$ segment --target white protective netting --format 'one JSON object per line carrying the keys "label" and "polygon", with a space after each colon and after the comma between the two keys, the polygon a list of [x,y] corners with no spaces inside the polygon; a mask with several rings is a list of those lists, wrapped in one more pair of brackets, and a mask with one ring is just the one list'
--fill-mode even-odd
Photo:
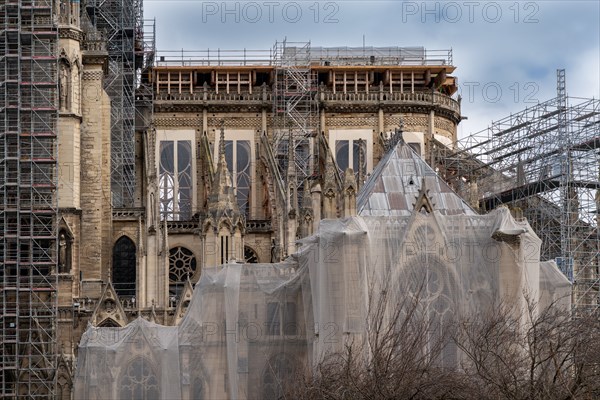
{"label": "white protective netting", "polygon": [[[487,215],[445,215],[439,212],[389,216],[360,216],[337,220],[322,220],[317,234],[303,240],[299,252],[284,262],[276,264],[232,264],[204,270],[186,315],[179,326],[164,327],[139,318],[123,328],[105,328],[89,327],[81,340],[76,374],[75,397],[88,399],[147,398],[174,399],[269,399],[278,397],[285,382],[301,368],[311,369],[328,352],[342,350],[345,342],[365,334],[370,293],[377,293],[382,287],[399,297],[419,294],[420,305],[437,325],[461,315],[469,315],[501,299],[523,303],[525,293],[544,304],[560,298],[564,301],[571,287],[554,265],[539,264],[539,239],[525,222],[516,222],[506,208],[500,208]],[[456,366],[459,355],[454,347],[444,349],[443,363]]]}
{"label": "white protective netting", "polygon": [[[301,241],[302,245],[296,255],[279,264],[232,264],[203,270],[186,315],[178,326],[164,327],[139,318],[123,328],[88,328],[80,343],[75,385],[76,398],[103,399],[155,398],[168,399],[271,399],[279,397],[285,384],[301,369],[312,370],[326,354],[343,350],[348,343],[360,343],[366,334],[371,305],[376,303],[381,293],[387,293],[386,301],[396,305],[406,298],[418,299],[418,305],[432,327],[439,330],[448,322],[473,315],[502,301],[512,303],[518,311],[528,297],[544,307],[553,302],[570,307],[570,284],[553,262],[539,263],[540,241],[527,223],[514,221],[507,208],[500,208],[487,215],[478,215],[445,184],[426,163],[407,146],[401,143],[385,155],[362,190],[357,203],[360,216],[337,220],[322,220],[317,234]],[[440,361],[446,366],[457,366],[460,355],[455,346],[445,346]],[[414,206],[427,193],[426,207],[415,213]]]}

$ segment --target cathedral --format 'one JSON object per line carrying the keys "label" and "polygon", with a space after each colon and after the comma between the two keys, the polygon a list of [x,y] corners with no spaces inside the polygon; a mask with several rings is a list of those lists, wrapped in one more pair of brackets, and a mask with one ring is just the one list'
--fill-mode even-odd
{"label": "cathedral", "polygon": [[[304,43],[278,43],[267,56],[208,54],[189,60],[160,57],[135,71],[134,104],[123,105],[126,95],[114,95],[113,42],[98,26],[101,17],[90,12],[95,2],[63,1],[46,3],[57,38],[32,34],[31,40],[55,46],[56,61],[51,105],[37,111],[21,106],[21,116],[56,115],[54,132],[33,131],[34,139],[47,141],[55,156],[56,241],[46,241],[50,268],[44,273],[56,281],[55,291],[40,301],[55,304],[52,339],[34,312],[20,338],[28,345],[19,347],[3,339],[3,355],[15,352],[15,368],[3,370],[3,395],[45,397],[50,390],[35,382],[32,365],[56,372],[43,377],[56,383],[56,398],[278,398],[277,376],[314,362],[321,352],[339,345],[347,333],[359,335],[364,330],[366,283],[387,271],[397,283],[422,274],[414,268],[420,263],[433,271],[426,278],[440,287],[428,295],[440,321],[499,296],[516,296],[525,287],[550,298],[557,287],[541,288],[539,283],[552,266],[540,267],[539,253],[523,261],[516,256],[538,239],[525,221],[515,221],[506,208],[483,216],[474,211],[477,201],[462,200],[430,167],[432,142],[452,148],[461,116],[451,51],[431,52],[419,47],[323,48]],[[43,6],[33,12],[26,1],[9,1],[2,9],[8,25],[13,7],[23,19],[43,12]],[[449,247],[476,249],[470,262],[447,252]],[[115,137],[115,130],[123,128],[124,110],[130,112],[131,136]],[[253,340],[230,340],[227,332],[243,330]],[[456,363],[456,350],[450,350],[444,362]],[[10,124],[11,107],[3,109],[3,122]],[[2,211],[8,227],[12,213],[8,208]],[[5,286],[3,304],[12,299]],[[10,237],[4,237],[3,247],[10,250]],[[21,55],[20,70],[25,71],[25,56]],[[134,48],[139,31],[132,31]],[[33,239],[20,236],[15,244]]]}

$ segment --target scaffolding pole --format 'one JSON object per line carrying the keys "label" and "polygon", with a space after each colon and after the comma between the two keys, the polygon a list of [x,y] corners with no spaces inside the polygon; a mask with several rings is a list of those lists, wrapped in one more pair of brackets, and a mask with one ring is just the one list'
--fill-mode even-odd
{"label": "scaffolding pole", "polygon": [[296,193],[298,197],[298,202],[302,203],[303,185],[307,177],[311,175],[318,164],[316,160],[318,147],[315,142],[317,132],[318,116],[315,94],[317,90],[315,72],[311,68],[311,51],[310,42],[292,43],[285,41],[275,43],[272,51],[274,64],[276,68],[275,73],[273,111],[274,125],[273,142],[276,156],[282,174],[289,170],[288,166],[290,138],[294,147],[294,153],[296,185]]}
{"label": "scaffolding pole", "polygon": [[600,101],[596,99],[568,98],[566,94],[564,70],[558,70],[557,75],[557,97],[492,123],[489,128],[460,140],[455,151],[437,142],[435,161],[443,177],[465,198],[470,199],[474,208],[487,212],[503,203],[527,219],[542,241],[541,260],[555,260],[560,268],[573,284],[573,304],[576,311],[599,311],[600,274],[599,269],[600,234]]}
{"label": "scaffolding pole", "polygon": [[55,388],[57,352],[56,346],[57,291],[57,229],[58,213],[56,193],[57,185],[58,57],[58,35],[56,11],[52,0],[6,0],[0,6],[0,308],[0,398],[55,398]]}

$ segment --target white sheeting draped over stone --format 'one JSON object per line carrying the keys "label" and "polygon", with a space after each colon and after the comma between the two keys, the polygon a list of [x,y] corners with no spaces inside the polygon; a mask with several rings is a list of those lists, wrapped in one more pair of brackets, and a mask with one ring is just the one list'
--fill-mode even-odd
{"label": "white sheeting draped over stone", "polygon": [[[179,326],[163,327],[138,318],[124,328],[88,328],[80,343],[75,389],[76,398],[105,399],[130,398],[139,392],[148,398],[174,399],[217,398],[243,399],[274,398],[281,392],[281,385],[297,368],[314,366],[326,353],[343,349],[344,343],[365,334],[370,293],[375,295],[384,287],[400,299],[420,292],[420,304],[437,327],[448,320],[475,313],[501,299],[523,305],[524,293],[545,304],[566,294],[570,286],[554,265],[539,262],[539,240],[526,222],[515,221],[506,209],[501,208],[486,215],[448,214],[439,212],[389,216],[360,216],[337,220],[323,220],[316,235],[303,240],[299,252],[284,262],[276,264],[232,264],[203,270],[187,313]],[[455,365],[461,355],[449,345],[443,357],[444,364]],[[142,388],[134,388],[136,382],[141,382]]]}

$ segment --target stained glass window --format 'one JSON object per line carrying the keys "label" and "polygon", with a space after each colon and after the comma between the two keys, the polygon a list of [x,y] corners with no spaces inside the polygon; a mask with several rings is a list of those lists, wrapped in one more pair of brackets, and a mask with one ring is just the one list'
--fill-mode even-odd
{"label": "stained glass window", "polygon": [[233,178],[233,182],[239,209],[242,214],[247,215],[249,210],[249,199],[251,187],[251,142],[248,140],[225,140],[225,155],[227,162],[228,168],[231,173]]}
{"label": "stained glass window", "polygon": [[161,215],[168,220],[188,220],[191,218],[193,195],[192,162],[192,150],[191,141],[187,140],[182,140],[174,141],[170,140],[160,141],[159,156],[159,175],[160,207]]}
{"label": "stained glass window", "polygon": [[335,143],[335,157],[338,168],[342,174],[343,174],[348,167],[352,168],[356,176],[358,176],[359,170],[359,161],[361,158],[361,150],[362,152],[362,164],[360,167],[365,173],[367,166],[367,145],[365,140],[337,140]]}

